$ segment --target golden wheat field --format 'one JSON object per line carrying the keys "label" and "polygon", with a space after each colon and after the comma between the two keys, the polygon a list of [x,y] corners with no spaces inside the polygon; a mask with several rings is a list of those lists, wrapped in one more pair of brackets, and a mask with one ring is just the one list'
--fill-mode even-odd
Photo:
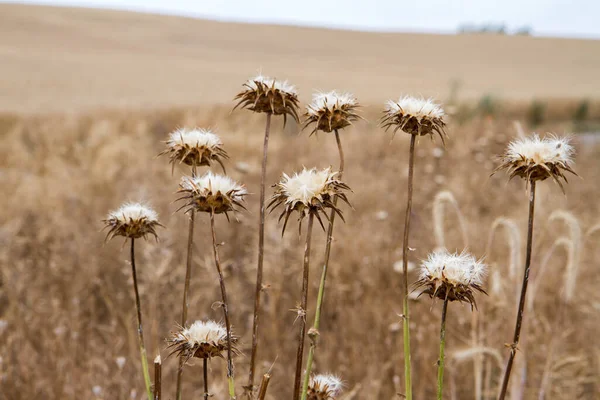
{"label": "golden wheat field", "polygon": [[[224,163],[228,175],[247,186],[246,209],[229,216],[215,215],[220,256],[229,297],[229,311],[240,354],[234,358],[238,399],[247,380],[252,338],[262,152],[265,115],[237,109],[233,98],[258,70],[296,83],[303,112],[314,90],[351,90],[362,104],[360,121],[340,132],[346,157],[344,174],[352,207],[341,205],[345,222],[337,220],[313,371],[335,373],[344,380],[342,399],[400,399],[405,390],[402,321],[402,250],[410,136],[400,131],[394,137],[378,125],[385,100],[406,94],[434,96],[448,111],[446,144],[422,136],[416,146],[409,265],[416,267],[435,249],[468,250],[489,266],[483,285],[488,295],[477,294],[477,311],[457,301],[448,307],[444,399],[496,400],[512,338],[525,256],[529,196],[523,179],[508,181],[504,171],[491,175],[509,141],[531,131],[573,134],[576,176],[570,177],[565,196],[551,178],[538,183],[530,282],[521,337],[507,399],[596,399],[600,397],[600,351],[594,339],[600,330],[599,264],[600,260],[600,164],[598,82],[593,73],[600,67],[600,42],[520,37],[380,34],[224,23],[122,12],[0,5],[0,183],[3,189],[0,206],[0,399],[146,399],[140,360],[128,244],[123,237],[106,242],[103,218],[126,201],[143,201],[159,213],[158,240],[136,241],[136,259],[148,361],[162,355],[162,399],[174,399],[178,362],[165,341],[180,323],[189,219],[175,202],[180,178],[190,167],[178,164],[172,172],[168,157],[160,155],[170,132],[181,127],[206,127],[218,133],[230,158]],[[287,399],[293,395],[305,230],[299,235],[294,215],[283,237],[277,211],[266,215],[264,281],[260,318],[257,376],[272,374],[266,399]],[[268,153],[267,198],[283,173],[307,167],[338,167],[338,153],[333,132],[314,135],[291,119],[274,116]],[[414,400],[435,399],[441,301],[410,295]],[[209,215],[196,215],[188,321],[208,318],[223,322],[218,275],[215,271]],[[306,323],[312,323],[327,236],[315,222]],[[183,399],[204,398],[202,361],[198,359],[183,368]],[[226,359],[214,358],[207,364],[212,399],[227,399]],[[409,283],[419,279],[418,267],[409,270]],[[416,53],[405,62],[396,50]],[[453,80],[463,81],[457,94],[451,89]]]}

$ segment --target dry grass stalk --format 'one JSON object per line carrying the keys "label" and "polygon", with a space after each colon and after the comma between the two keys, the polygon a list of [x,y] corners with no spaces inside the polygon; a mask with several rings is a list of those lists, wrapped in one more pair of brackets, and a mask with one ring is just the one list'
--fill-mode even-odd
{"label": "dry grass stalk", "polygon": [[297,311],[300,321],[299,341],[296,362],[296,371],[294,385],[294,399],[299,399],[301,386],[302,363],[306,330],[306,318],[308,298],[308,287],[310,263],[311,238],[314,218],[316,217],[325,231],[325,228],[321,219],[321,214],[327,218],[328,209],[334,211],[343,219],[342,211],[334,204],[334,199],[338,197],[349,205],[345,191],[351,189],[338,178],[339,172],[332,172],[330,167],[319,171],[314,168],[309,170],[305,169],[301,172],[295,174],[291,177],[284,173],[280,182],[276,186],[275,192],[268,207],[272,210],[282,205],[283,210],[279,217],[279,221],[285,218],[282,230],[282,236],[285,231],[289,217],[294,212],[299,213],[299,232],[301,232],[301,222],[308,215],[308,224],[303,263],[303,278],[301,303]]}
{"label": "dry grass stalk", "polygon": [[296,89],[286,81],[281,81],[260,75],[244,83],[244,88],[235,98],[238,102],[234,109],[240,106],[259,113],[266,113],[266,123],[263,147],[260,193],[257,274],[255,293],[253,323],[252,344],[248,382],[245,388],[247,397],[252,399],[254,391],[254,378],[258,347],[258,332],[261,294],[263,290],[264,235],[265,213],[265,190],[267,169],[268,147],[272,115],[283,115],[285,127],[287,115],[291,115],[297,123],[299,119],[297,109],[299,105]]}
{"label": "dry grass stalk", "polygon": [[430,100],[419,99],[406,96],[396,102],[389,100],[380,123],[386,131],[392,127],[394,135],[399,129],[411,135],[409,154],[407,204],[405,218],[403,241],[403,282],[404,286],[403,305],[403,335],[405,370],[405,395],[407,400],[412,400],[412,384],[410,338],[408,268],[408,258],[410,223],[412,204],[414,165],[415,145],[417,136],[431,135],[432,138],[435,132],[440,136],[443,142],[446,135],[444,118],[445,114],[442,108]]}
{"label": "dry grass stalk", "polygon": [[[315,126],[311,134],[321,130],[325,132],[334,131],[337,145],[340,163],[338,178],[342,179],[345,164],[344,155],[339,130],[350,125],[359,117],[356,111],[359,106],[355,97],[348,93],[340,95],[334,91],[327,93],[319,93],[313,97],[313,103],[307,107],[305,128],[314,122]],[[311,341],[302,391],[302,399],[306,399],[311,371],[319,334],[321,315],[333,238],[333,234],[336,212],[334,207],[330,213],[327,233],[323,269],[320,282],[313,326],[309,334]],[[333,197],[333,206],[337,207],[337,196]]]}
{"label": "dry grass stalk", "polygon": [[269,373],[265,373],[262,378],[261,383],[259,387],[257,399],[260,400],[265,400],[267,391],[271,376]]}
{"label": "dry grass stalk", "polygon": [[486,271],[486,266],[468,253],[457,253],[451,254],[446,251],[439,251],[430,254],[427,260],[422,263],[420,277],[415,284],[415,289],[424,288],[423,293],[427,294],[432,298],[438,298],[443,300],[440,334],[440,352],[438,363],[437,399],[441,400],[443,395],[443,386],[446,333],[446,320],[448,303],[452,301],[466,302],[471,305],[471,310],[476,304],[474,293],[479,292],[486,294],[481,285]]}
{"label": "dry grass stalk", "polygon": [[135,260],[135,238],[142,238],[146,239],[148,235],[153,235],[157,241],[156,227],[162,226],[158,221],[158,216],[156,212],[150,208],[140,203],[126,203],[117,210],[110,212],[104,222],[109,231],[105,240],[109,240],[116,236],[122,236],[131,240],[130,252],[133,284],[138,323],[138,339],[143,373],[148,400],[152,400],[152,395],[151,382],[148,365],[147,355],[143,335],[141,306],[138,285]]}
{"label": "dry grass stalk", "polygon": [[464,245],[463,248],[468,248],[469,246],[467,227],[465,219],[459,207],[456,199],[450,191],[442,191],[437,193],[434,199],[432,209],[434,224],[434,233],[436,240],[436,246],[438,249],[442,249],[446,248],[445,239],[444,219],[445,215],[445,204],[449,204],[454,211],[458,219]]}
{"label": "dry grass stalk", "polygon": [[516,176],[525,179],[530,188],[527,248],[522,287],[517,314],[515,329],[513,337],[513,341],[510,345],[510,355],[507,363],[499,396],[499,400],[504,400],[507,392],[513,363],[515,358],[521,333],[521,329],[530,270],[532,247],[536,182],[551,178],[559,185],[564,194],[564,188],[560,179],[566,180],[564,172],[575,174],[571,167],[574,150],[569,142],[569,138],[560,138],[551,135],[541,139],[535,134],[530,137],[516,140],[510,143],[501,159],[503,163],[495,170],[506,169],[511,179]]}
{"label": "dry grass stalk", "polygon": [[160,355],[157,355],[157,356],[154,361],[155,380],[154,381],[154,400],[161,400],[162,390],[161,385],[162,387],[162,367],[161,365],[162,363]]}

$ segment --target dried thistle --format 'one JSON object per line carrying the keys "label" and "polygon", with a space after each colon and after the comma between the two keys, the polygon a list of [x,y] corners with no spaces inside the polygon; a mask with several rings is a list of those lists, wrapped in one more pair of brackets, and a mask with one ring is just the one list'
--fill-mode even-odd
{"label": "dried thistle", "polygon": [[187,208],[186,212],[193,210],[200,212],[207,212],[216,214],[234,212],[239,208],[245,209],[243,204],[244,198],[248,193],[244,186],[237,183],[229,177],[208,172],[200,177],[193,177],[185,176],[181,179],[179,192],[183,195],[179,200],[184,200],[185,204],[180,209]]}
{"label": "dried thistle", "polygon": [[162,226],[158,221],[158,214],[150,208],[140,203],[125,203],[118,209],[109,213],[103,221],[109,230],[106,237],[106,242],[116,236],[122,236],[134,239],[143,237],[145,240],[148,234],[153,235],[157,240],[158,238],[155,230],[157,226]]}
{"label": "dried thistle", "polygon": [[296,88],[286,81],[280,81],[260,75],[259,75],[246,82],[243,86],[244,88],[235,98],[238,102],[234,109],[240,106],[255,112],[260,112],[284,116],[284,126],[288,114],[292,116],[297,123],[299,120],[297,109],[299,105]]}
{"label": "dried thistle", "polygon": [[290,215],[296,210],[299,214],[300,225],[305,216],[310,213],[317,217],[323,229],[325,229],[320,215],[321,213],[328,221],[329,219],[326,213],[326,209],[332,209],[344,220],[341,210],[333,203],[336,196],[349,205],[348,199],[344,191],[350,189],[346,184],[338,180],[338,172],[332,172],[331,167],[321,170],[314,168],[307,170],[306,168],[301,172],[295,174],[291,177],[284,173],[280,182],[275,185],[275,192],[268,206],[272,211],[283,204],[283,210],[279,218],[279,221],[285,217],[282,233],[284,233]]}
{"label": "dried thistle", "polygon": [[421,271],[419,280],[415,284],[415,288],[426,287],[422,293],[426,293],[432,298],[436,297],[443,300],[465,302],[470,304],[471,308],[476,307],[476,302],[474,296],[474,291],[486,293],[482,287],[482,283],[486,270],[485,264],[466,252],[451,254],[446,250],[431,253],[421,266]]}
{"label": "dried thistle", "polygon": [[386,130],[393,126],[393,131],[394,135],[399,129],[409,134],[419,136],[438,134],[443,143],[446,135],[444,118],[445,114],[444,110],[430,99],[421,99],[408,96],[404,96],[397,102],[391,100],[387,102],[381,122],[382,126]]}
{"label": "dried thistle", "polygon": [[561,178],[567,183],[567,179],[564,174],[565,171],[577,175],[570,167],[573,161],[574,149],[571,145],[569,137],[558,137],[554,135],[549,135],[541,139],[536,133],[531,136],[515,140],[510,142],[504,154],[501,158],[502,162],[496,169],[494,173],[504,168],[509,174],[511,179],[517,176],[526,179],[528,183],[535,181],[542,181],[548,178],[552,178],[560,187],[564,194],[564,189]]}
{"label": "dried thistle", "polygon": [[167,148],[158,155],[169,154],[173,169],[176,163],[183,163],[192,167],[203,166],[210,166],[213,161],[217,162],[225,170],[223,163],[223,159],[229,158],[226,152],[223,148],[223,144],[219,136],[208,130],[202,129],[188,129],[182,128],[171,133],[166,143]]}
{"label": "dried thistle", "polygon": [[334,375],[326,375],[322,374],[320,375],[312,376],[309,384],[307,396],[307,400],[334,400],[342,392],[343,386],[341,379]]}
{"label": "dried thistle", "polygon": [[313,96],[313,100],[311,104],[307,106],[307,110],[305,114],[304,129],[311,124],[315,124],[311,134],[315,133],[319,130],[326,132],[330,132],[347,127],[360,118],[356,111],[359,106],[357,99],[352,95],[348,93],[338,94],[335,90],[327,93],[318,93]]}
{"label": "dried thistle", "polygon": [[[184,359],[184,363],[194,357],[204,359],[209,359],[215,357],[224,358],[223,353],[227,348],[227,331],[224,325],[211,320],[205,321],[196,321],[188,328],[179,327],[178,331],[173,333],[168,340],[168,347],[172,349],[171,354],[176,354]],[[237,338],[232,336],[232,349],[236,355],[239,353],[237,349],[234,345],[237,341]]]}

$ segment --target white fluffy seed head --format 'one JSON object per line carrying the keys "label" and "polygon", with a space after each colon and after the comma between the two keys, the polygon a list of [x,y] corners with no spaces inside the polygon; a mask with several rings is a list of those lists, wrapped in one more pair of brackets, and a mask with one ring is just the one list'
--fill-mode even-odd
{"label": "white fluffy seed head", "polygon": [[158,215],[152,208],[140,203],[125,203],[120,208],[109,213],[106,219],[109,220],[115,220],[124,223],[128,223],[131,221],[137,221],[144,220],[149,223],[158,222]]}
{"label": "white fluffy seed head", "polygon": [[227,176],[216,174],[209,171],[202,176],[196,177],[183,176],[181,180],[180,185],[182,189],[203,193],[210,193],[215,195],[219,193],[223,194],[232,193],[232,197],[240,202],[247,193],[246,188]]}
{"label": "white fluffy seed head", "polygon": [[419,122],[424,118],[433,118],[440,119],[444,117],[445,113],[443,109],[431,99],[416,98],[409,96],[404,96],[397,101],[389,100],[386,104],[386,112],[391,115],[395,115],[401,112],[403,115],[415,117]]}
{"label": "white fluffy seed head", "polygon": [[421,280],[436,280],[454,286],[463,285],[461,286],[482,285],[486,270],[486,265],[471,255],[465,252],[452,254],[445,250],[441,250],[430,254],[426,260],[422,262],[421,266],[420,277]]}
{"label": "white fluffy seed head", "polygon": [[321,170],[315,168],[309,169],[305,169],[299,173],[296,173],[291,177],[284,173],[283,178],[280,184],[283,193],[287,198],[287,203],[302,203],[306,206],[310,206],[315,198],[320,200],[322,195],[328,191],[328,183],[338,172],[331,172],[331,167]]}
{"label": "white fluffy seed head", "polygon": [[288,94],[296,96],[297,92],[296,88],[287,81],[280,81],[260,74],[251,79],[246,82],[246,86],[254,90],[258,89],[257,83],[260,83],[268,87],[272,87]]}
{"label": "white fluffy seed head", "polygon": [[223,144],[219,136],[208,130],[204,129],[192,129],[180,128],[170,134],[166,145],[172,148],[185,147],[199,147],[214,148],[221,147]]}
{"label": "white fluffy seed head", "polygon": [[211,320],[205,321],[196,321],[188,328],[186,328],[181,331],[181,335],[187,339],[189,346],[197,346],[205,343],[212,344],[220,344],[225,342],[227,337],[227,333],[226,329],[223,325]]}
{"label": "white fluffy seed head", "polygon": [[554,164],[558,163],[565,164],[569,164],[573,162],[574,149],[570,142],[570,137],[560,137],[553,135],[549,135],[541,138],[536,133],[531,136],[515,140],[510,143],[504,156],[508,160],[519,161],[524,159],[534,164],[540,165],[549,163]]}
{"label": "white fluffy seed head", "polygon": [[312,396],[308,398],[328,400],[334,400],[342,391],[343,387],[343,381],[337,376],[329,374],[319,374],[321,375],[312,376],[309,383],[309,390]]}
{"label": "white fluffy seed head", "polygon": [[103,221],[108,229],[106,240],[109,240],[116,236],[122,236],[128,238],[146,238],[148,234],[154,236],[157,240],[157,235],[155,230],[157,226],[162,226],[158,221],[158,215],[152,208],[140,203],[125,203],[120,208],[109,213]]}
{"label": "white fluffy seed head", "polygon": [[358,101],[351,93],[339,93],[335,91],[331,91],[326,93],[317,93],[313,95],[312,103],[307,106],[307,114],[313,116],[319,116],[321,112],[327,111],[332,112],[334,108],[350,108],[358,106]]}

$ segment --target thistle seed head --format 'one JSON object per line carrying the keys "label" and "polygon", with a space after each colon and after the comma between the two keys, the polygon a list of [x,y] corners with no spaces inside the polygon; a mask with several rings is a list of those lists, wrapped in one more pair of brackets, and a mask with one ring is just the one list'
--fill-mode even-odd
{"label": "thistle seed head", "polygon": [[284,173],[280,182],[275,185],[275,192],[268,206],[272,211],[281,205],[283,206],[283,210],[278,220],[285,218],[282,233],[284,233],[289,217],[296,210],[299,214],[300,225],[303,218],[309,213],[313,213],[317,218],[324,229],[320,214],[324,215],[328,219],[326,211],[329,208],[335,211],[343,220],[343,216],[341,212],[334,202],[336,197],[349,204],[345,191],[351,189],[344,183],[338,179],[339,172],[331,172],[331,167],[321,170],[314,168],[307,170],[305,167],[302,172],[296,173],[291,177]]}
{"label": "thistle seed head", "polygon": [[352,95],[348,93],[338,94],[335,90],[327,93],[318,93],[313,95],[313,101],[308,107],[305,115],[304,128],[314,123],[314,126],[311,135],[319,130],[326,132],[331,132],[335,130],[342,129],[350,125],[355,121],[361,117],[355,112],[359,106],[357,99]]}
{"label": "thistle seed head", "polygon": [[334,400],[342,392],[343,386],[341,379],[334,375],[324,374],[312,376],[309,382],[308,393],[307,400]]}
{"label": "thistle seed head", "polygon": [[215,214],[226,213],[231,211],[235,212],[239,208],[245,209],[243,204],[244,198],[248,193],[245,187],[226,176],[215,174],[208,172],[202,176],[198,177],[183,176],[180,182],[180,187],[178,191],[183,196],[177,200],[184,200],[185,204],[179,210],[186,208],[186,212],[193,210],[200,212],[211,212]]}
{"label": "thistle seed head", "polygon": [[564,171],[577,175],[572,169],[570,165],[573,161],[574,149],[570,143],[570,137],[558,137],[554,135],[549,135],[541,139],[536,133],[529,137],[515,140],[510,142],[503,156],[501,157],[502,163],[494,172],[503,169],[507,170],[511,179],[516,176],[526,179],[527,182],[540,180],[540,182],[550,177],[558,184],[564,194],[564,188],[561,179],[567,182]]}
{"label": "thistle seed head", "polygon": [[177,163],[183,163],[190,166],[210,166],[213,161],[217,161],[224,170],[223,159],[229,158],[226,152],[223,148],[223,144],[220,138],[211,131],[203,129],[186,129],[182,128],[171,133],[166,143],[167,148],[158,155],[169,154],[171,163],[173,167]]}
{"label": "thistle seed head", "polygon": [[[168,347],[172,349],[171,353],[183,358],[185,363],[193,357],[204,359],[205,358],[209,359],[213,357],[223,357],[223,353],[227,348],[227,332],[225,327],[221,324],[211,320],[205,321],[195,321],[192,325],[187,328],[179,327],[178,331],[174,332],[168,340]],[[232,349],[237,355],[238,349],[233,346],[238,339],[232,336]]]}
{"label": "thistle seed head", "polygon": [[443,300],[468,302],[472,307],[476,305],[474,295],[474,291],[486,293],[482,287],[483,279],[486,272],[486,265],[471,255],[465,252],[451,254],[446,250],[434,252],[429,255],[427,260],[422,262],[419,280],[415,284],[416,288],[425,287],[424,293],[428,294],[432,298],[436,297]]}
{"label": "thistle seed head", "polygon": [[295,87],[290,84],[286,81],[278,81],[272,78],[259,75],[247,81],[243,86],[243,90],[234,98],[238,101],[234,109],[240,106],[255,112],[271,113],[271,114],[284,116],[284,125],[287,115],[292,116],[297,123],[299,121],[298,112],[299,101]]}
{"label": "thistle seed head", "polygon": [[399,129],[409,134],[421,136],[438,134],[443,143],[446,135],[444,118],[445,114],[444,110],[430,99],[421,99],[408,96],[404,96],[397,102],[391,100],[387,102],[382,118],[381,123],[385,130],[394,127],[393,131],[394,135]]}
{"label": "thistle seed head", "polygon": [[162,226],[158,221],[158,214],[149,207],[139,203],[125,203],[118,209],[110,212],[103,221],[109,230],[106,237],[106,242],[116,236],[122,236],[133,239],[142,237],[146,239],[148,234],[153,235],[157,240],[158,238],[155,230],[157,226]]}

